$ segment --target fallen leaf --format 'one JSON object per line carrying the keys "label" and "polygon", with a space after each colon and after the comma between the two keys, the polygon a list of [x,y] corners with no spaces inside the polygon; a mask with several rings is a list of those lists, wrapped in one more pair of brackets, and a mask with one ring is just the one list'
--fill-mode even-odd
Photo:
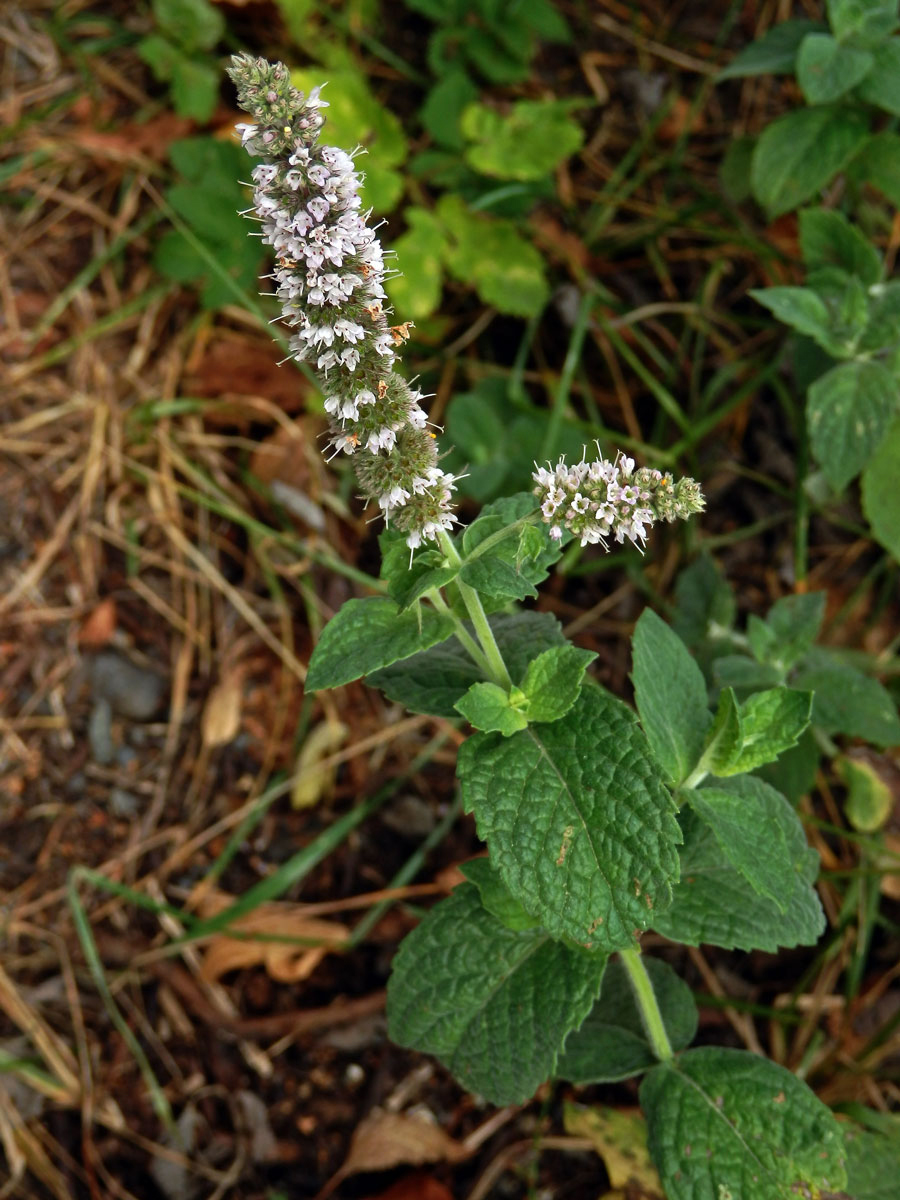
{"label": "fallen leaf", "polygon": [[627,1189],[633,1200],[663,1200],[664,1192],[657,1172],[650,1160],[647,1144],[646,1122],[639,1112],[628,1112],[602,1106],[590,1108],[567,1104],[564,1108],[564,1127],[569,1134],[589,1139],[604,1162],[613,1189]]}
{"label": "fallen leaf", "polygon": [[328,719],[313,728],[304,741],[296,762],[294,781],[291,792],[291,804],[294,809],[302,809],[312,807],[331,792],[335,781],[336,765],[325,767],[319,765],[320,761],[329,757],[341,747],[348,733],[348,726],[335,719]]}
{"label": "fallen leaf", "polygon": [[240,729],[242,702],[242,690],[243,673],[239,671],[232,671],[210,692],[203,713],[201,723],[201,733],[204,747],[213,748],[228,744],[236,737]]}
{"label": "fallen leaf", "polygon": [[117,611],[115,601],[111,598],[107,598],[100,601],[84,621],[78,635],[78,640],[81,645],[92,648],[99,648],[108,643],[116,629],[117,619]]}
{"label": "fallen leaf", "polygon": [[[339,923],[306,916],[304,906],[280,902],[271,902],[232,922],[228,930],[241,936],[237,938],[226,933],[214,936],[205,948],[201,968],[201,978],[213,982],[229,971],[262,965],[271,978],[279,982],[296,982],[308,978],[326,955],[338,949],[350,935],[349,928]],[[199,908],[203,916],[213,916],[235,902],[233,897],[218,892],[205,897]]]}
{"label": "fallen leaf", "polygon": [[398,1181],[385,1191],[366,1198],[366,1200],[454,1200],[453,1196],[446,1186],[430,1176],[417,1173]]}

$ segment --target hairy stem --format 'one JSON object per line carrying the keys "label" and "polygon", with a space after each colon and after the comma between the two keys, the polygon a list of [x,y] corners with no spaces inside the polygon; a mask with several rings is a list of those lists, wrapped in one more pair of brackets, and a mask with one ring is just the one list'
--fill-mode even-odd
{"label": "hairy stem", "polygon": [[643,1024],[655,1056],[661,1061],[667,1061],[673,1058],[673,1050],[666,1031],[650,978],[642,961],[639,949],[624,949],[619,951],[621,960],[626,969],[641,1016]]}
{"label": "hairy stem", "polygon": [[454,632],[456,637],[479,667],[487,674],[491,674],[491,666],[485,654],[450,607],[438,589],[434,588],[428,591],[426,595],[436,609],[451,620],[454,625]]}
{"label": "hairy stem", "polygon": [[[512,687],[513,683],[499,649],[477,592],[457,577],[455,582],[473,625],[477,639],[487,661],[490,676],[493,682],[507,689]],[[462,561],[450,536],[445,530],[441,529],[438,533],[441,546],[449,562],[454,566],[460,565]]]}

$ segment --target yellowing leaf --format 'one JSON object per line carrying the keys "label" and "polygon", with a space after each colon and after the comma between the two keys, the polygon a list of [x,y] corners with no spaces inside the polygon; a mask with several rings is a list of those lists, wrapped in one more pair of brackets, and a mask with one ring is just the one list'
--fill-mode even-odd
{"label": "yellowing leaf", "polygon": [[653,1200],[663,1200],[664,1193],[659,1177],[649,1158],[646,1125],[643,1117],[637,1112],[627,1112],[605,1107],[588,1108],[567,1104],[564,1110],[564,1127],[569,1134],[585,1137],[590,1140],[603,1160],[613,1189],[626,1189],[628,1195]]}
{"label": "yellowing leaf", "polygon": [[201,723],[201,730],[204,747],[213,748],[225,745],[231,742],[239,732],[242,703],[242,679],[240,674],[236,672],[225,677],[210,693],[203,711]]}
{"label": "yellowing leaf", "polygon": [[320,760],[327,758],[338,750],[347,736],[348,727],[336,719],[328,719],[312,729],[302,745],[297,761],[294,783],[291,792],[291,804],[294,809],[302,809],[315,806],[323,797],[328,795],[333,787],[336,769],[335,765],[324,767],[319,765]]}

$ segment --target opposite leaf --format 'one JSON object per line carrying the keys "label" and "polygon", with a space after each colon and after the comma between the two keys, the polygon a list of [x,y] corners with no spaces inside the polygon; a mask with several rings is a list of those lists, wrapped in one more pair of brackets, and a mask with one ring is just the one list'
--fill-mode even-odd
{"label": "opposite leaf", "polygon": [[519,901],[514,898],[506,887],[496,869],[491,863],[488,857],[483,856],[461,864],[459,869],[466,878],[478,888],[483,907],[507,928],[516,931],[538,928],[540,923],[528,914]]}
{"label": "opposite leaf", "polygon": [[699,760],[707,730],[712,722],[708,707],[706,685],[699,667],[677,634],[651,610],[647,608],[638,621],[633,638],[633,678],[636,703],[643,728],[655,757],[670,784],[677,785],[684,781]]}
{"label": "opposite leaf", "polygon": [[746,1051],[706,1047],[686,1052],[670,1064],[659,1065],[648,1074],[641,1085],[640,1098],[648,1123],[650,1150],[671,1200],[789,1200],[840,1191],[847,1182],[841,1129],[830,1110],[797,1077],[781,1066]]}
{"label": "opposite leaf", "polygon": [[455,707],[475,729],[485,732],[497,732],[507,737],[527,727],[528,719],[518,706],[514,706],[509,692],[492,682],[480,682],[472,685],[463,696],[456,702]]}
{"label": "opposite leaf", "polygon": [[595,652],[568,645],[544,651],[530,663],[521,687],[527,699],[527,714],[529,722],[548,722],[560,719],[573,707],[580,693],[586,668],[597,656]]}
{"label": "opposite leaf", "polygon": [[[782,894],[782,908],[756,892],[743,876],[723,859],[720,844],[709,827],[691,812],[684,812],[681,818],[685,840],[681,858],[682,878],[675,888],[672,907],[654,919],[653,928],[670,940],[690,945],[710,944],[730,949],[775,951],[780,948],[815,944],[823,931],[826,921],[813,884],[818,872],[819,862],[817,853],[808,847],[802,831],[788,831],[790,856],[797,865],[788,888]],[[767,832],[759,831],[765,847]]]}
{"label": "opposite leaf", "polygon": [[883,363],[871,360],[853,360],[834,367],[810,386],[808,394],[807,415],[813,452],[833,487],[840,490],[863,469],[885,433],[898,409],[898,386],[892,374]]}
{"label": "opposite leaf", "polygon": [[554,937],[568,937],[587,948],[609,951],[634,944],[636,932],[649,926],[654,914],[668,905],[677,870],[678,829],[672,801],[662,784],[633,712],[598,687],[586,686],[571,711],[559,721],[532,727],[505,740],[496,734],[476,734],[460,749],[458,769],[466,811],[474,811],[479,835],[488,843],[491,859],[511,891]]}
{"label": "opposite leaf", "polygon": [[399,1044],[437,1055],[463,1086],[497,1104],[519,1104],[531,1098],[539,1085],[554,1072],[559,1053],[570,1030],[580,1025],[589,1011],[601,984],[605,960],[551,940],[543,930],[511,931],[483,908],[477,887],[465,883],[434,908],[402,944],[396,956],[388,988],[389,1037]]}
{"label": "opposite leaf", "polygon": [[814,724],[828,734],[841,733],[853,737],[860,737],[882,746],[900,745],[900,723],[896,704],[889,693],[880,683],[851,667],[829,659],[828,655],[820,652],[810,659],[796,677],[795,683],[814,692],[812,719]]}
{"label": "opposite leaf", "polygon": [[824,613],[826,595],[821,591],[783,597],[774,604],[763,622],[751,615],[748,624],[748,639],[755,658],[760,663],[770,664],[782,670],[788,670],[810,649],[820,629]]}
{"label": "opposite leaf", "polygon": [[799,227],[801,251],[807,270],[815,270],[825,267],[837,267],[857,276],[867,285],[878,284],[882,273],[881,258],[877,250],[857,228],[840,211],[820,208],[809,208],[799,213]]}
{"label": "opposite leaf", "polygon": [[[599,997],[581,1028],[570,1035],[556,1069],[557,1077],[578,1084],[616,1082],[646,1071],[658,1061],[649,1042],[627,973],[619,959],[615,957],[607,966]],[[670,1043],[676,1051],[688,1046],[696,1034],[698,1019],[697,1009],[691,990],[668,964],[660,959],[643,956],[642,961],[649,975]]]}
{"label": "opposite leaf", "polygon": [[[761,780],[750,776],[737,776],[718,784],[680,794],[713,833],[724,859],[733,866],[759,895],[768,897],[783,914],[794,891],[797,870],[804,870],[808,852],[802,826],[793,808],[780,793]],[[799,864],[794,853],[799,849]]]}
{"label": "opposite leaf", "polygon": [[428,608],[401,612],[397,604],[386,598],[348,600],[325,627],[311,657],[306,683],[307,692],[336,687],[422,651],[447,639],[453,632],[452,620]]}
{"label": "opposite leaf", "polygon": [[713,769],[714,774],[725,777],[748,772],[774,760],[785,750],[794,746],[808,725],[813,697],[809,692],[779,687],[753,694],[740,706],[740,718],[742,737],[740,749],[730,761],[721,761]]}

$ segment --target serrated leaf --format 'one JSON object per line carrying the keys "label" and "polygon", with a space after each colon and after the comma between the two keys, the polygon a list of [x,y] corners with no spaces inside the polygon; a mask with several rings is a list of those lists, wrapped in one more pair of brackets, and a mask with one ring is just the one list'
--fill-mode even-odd
{"label": "serrated leaf", "polygon": [[656,910],[667,905],[677,870],[677,828],[672,801],[661,782],[633,712],[597,686],[584,687],[574,708],[562,720],[529,728],[505,740],[494,734],[472,736],[460,749],[458,771],[465,809],[474,812],[479,836],[488,843],[491,859],[514,896],[554,937],[568,937],[582,946],[609,951],[633,944],[635,932],[648,926]]}
{"label": "serrated leaf", "polygon": [[825,917],[813,885],[819,866],[818,854],[807,846],[805,836],[793,837],[788,850],[797,865],[790,892],[783,896],[784,910],[754,891],[745,878],[723,859],[720,846],[711,830],[694,813],[682,811],[681,819],[685,840],[681,855],[681,879],[675,888],[672,907],[654,919],[652,928],[670,940],[690,945],[710,944],[730,949],[775,951],[780,948],[814,944],[825,928]]}
{"label": "serrated leaf", "polygon": [[810,33],[826,31],[823,23],[805,19],[781,21],[759,39],[742,49],[716,77],[717,82],[732,78],[768,74],[793,74],[800,45]]}
{"label": "serrated leaf", "polygon": [[[459,642],[454,638],[367,677],[367,683],[382,690],[391,700],[404,704],[410,711],[451,718],[458,716],[454,705],[473,683],[483,680],[482,672]],[[548,647],[568,645],[556,617],[546,613],[517,612],[510,614],[494,614],[488,619],[501,653],[513,678],[522,678],[532,657]],[[473,627],[466,625],[470,635]]]}
{"label": "serrated leaf", "polygon": [[482,907],[477,887],[465,883],[437,905],[399,947],[389,982],[387,1006],[390,1037],[395,1043],[437,1055],[463,1086],[497,1104],[519,1104],[531,1098],[539,1084],[552,1075],[568,1032],[583,1022],[601,985],[605,960],[551,940],[543,930],[510,931]]}
{"label": "serrated leaf", "polygon": [[487,857],[480,857],[461,864],[459,869],[465,877],[479,889],[482,906],[507,928],[517,931],[538,928],[540,923],[528,914],[519,901],[514,898],[506,887],[496,869]]}
{"label": "serrated leaf", "polygon": [[529,722],[549,722],[559,720],[572,708],[579,696],[587,667],[597,656],[595,652],[569,645],[546,650],[530,662],[521,686],[527,701],[526,710]]}
{"label": "serrated leaf", "polygon": [[826,104],[838,99],[863,80],[874,64],[873,56],[867,51],[839,42],[828,33],[811,33],[803,40],[798,53],[796,65],[797,80],[809,104]]}
{"label": "serrated leaf", "polygon": [[[793,808],[781,794],[760,779],[749,776],[738,777],[682,793],[682,797],[713,833],[724,859],[734,867],[756,892],[772,901],[782,913],[786,911],[787,899],[793,892],[795,875],[806,859],[806,844],[802,826]],[[797,863],[794,852],[802,847],[801,862]]]}
{"label": "serrated leaf", "polygon": [[509,693],[505,690],[492,682],[480,682],[471,685],[465,694],[456,702],[455,707],[475,729],[485,732],[497,732],[506,737],[527,727],[528,719],[522,711],[514,705]]}
{"label": "serrated leaf", "polygon": [[897,410],[898,386],[891,373],[882,363],[870,360],[858,360],[840,364],[814,382],[808,391],[807,414],[812,449],[830,483],[837,489],[843,488],[864,467],[890,425]]}
{"label": "serrated leaf", "polygon": [[826,302],[824,297],[810,287],[785,286],[750,290],[749,295],[769,309],[777,319],[811,338],[831,355],[838,356],[846,349],[840,339],[832,309]]}
{"label": "serrated leaf", "polygon": [[719,776],[731,776],[751,771],[777,758],[780,753],[795,744],[809,723],[812,700],[811,692],[777,687],[752,694],[740,707],[740,717],[742,736],[741,748],[730,762],[719,761],[712,773]]}
{"label": "serrated leaf", "polygon": [[857,92],[859,98],[884,110],[895,116],[900,116],[900,40],[893,38],[876,48],[873,53],[874,65],[859,85]]}
{"label": "serrated leaf", "polygon": [[796,745],[782,753],[774,763],[766,764],[756,770],[754,774],[769,784],[786,797],[792,805],[797,806],[803,797],[812,790],[821,757],[821,750],[812,729],[808,728],[801,737]]}
{"label": "serrated leaf", "polygon": [[828,734],[842,733],[848,736],[862,738],[881,746],[900,745],[900,723],[896,705],[888,691],[877,681],[851,667],[832,660],[821,652],[797,674],[793,683],[814,693],[812,716],[813,724]]}
{"label": "serrated leaf", "polygon": [[431,549],[421,550],[410,559],[410,550],[404,535],[388,528],[378,536],[382,557],[380,576],[387,584],[390,596],[403,609],[407,608],[433,587],[442,587],[456,576],[458,568],[447,566],[445,558],[439,550]]}
{"label": "serrated leaf", "polygon": [[862,481],[863,508],[874,536],[896,560],[900,562],[900,490],[897,486],[897,465],[900,460],[900,419],[896,419],[886,433],[863,472]]}
{"label": "serrated leaf", "polygon": [[783,1067],[747,1051],[710,1047],[687,1051],[674,1061],[656,1066],[641,1083],[640,1100],[647,1118],[651,1155],[661,1175],[669,1200],[796,1200],[798,1195],[818,1196],[822,1191],[839,1192],[847,1182],[842,1132],[832,1113],[803,1082]]}
{"label": "serrated leaf", "polygon": [[447,639],[453,633],[453,623],[449,618],[428,608],[402,611],[391,599],[378,597],[348,600],[325,627],[311,657],[306,683],[307,692],[336,687],[411,656]]}
{"label": "serrated leaf", "polygon": [[835,36],[852,44],[871,48],[878,45],[897,28],[897,0],[827,0],[828,19]]}
{"label": "serrated leaf", "polygon": [[715,774],[723,773],[736,758],[743,745],[743,732],[740,711],[734,692],[730,687],[726,687],[720,694],[715,715],[707,736],[701,759],[700,766],[708,772]]}
{"label": "serrated leaf", "polygon": [[459,572],[459,579],[480,593],[504,599],[520,599],[537,596],[537,590],[524,574],[516,570],[515,566],[494,553],[487,553],[472,561],[465,562]]}
{"label": "serrated leaf", "polygon": [[827,105],[791,111],[768,125],[761,135],[753,156],[752,179],[754,195],[772,219],[800,205],[815,195],[858,153],[868,130],[867,118],[861,113],[841,105]]}
{"label": "serrated leaf", "polygon": [[826,267],[838,267],[857,276],[868,285],[878,284],[882,274],[882,262],[879,252],[853,224],[839,211],[817,207],[803,210],[799,215],[799,230],[801,250],[805,265],[810,270]]}
{"label": "serrated leaf", "polygon": [[707,732],[713,720],[708,708],[707,691],[702,672],[677,634],[650,609],[646,609],[637,623],[633,637],[633,678],[636,705],[651,749],[668,783],[678,785],[688,776],[699,760]]}
{"label": "serrated leaf", "polygon": [[714,562],[708,555],[701,555],[695,562],[680,572],[675,586],[676,609],[673,619],[673,628],[689,647],[695,647],[718,631],[727,632],[733,627],[736,611],[736,603],[733,592]]}
{"label": "serrated leaf", "polygon": [[[658,1062],[647,1037],[640,1011],[637,1006],[627,972],[619,959],[615,958],[608,963],[599,996],[583,1025],[569,1036],[556,1070],[557,1077],[580,1085],[619,1081],[643,1072]],[[697,1007],[690,989],[669,965],[660,959],[643,956],[642,961],[648,973],[672,1049],[678,1051],[690,1044],[696,1033],[698,1021]]]}
{"label": "serrated leaf", "polygon": [[579,149],[584,141],[583,129],[568,116],[572,105],[568,101],[524,100],[516,102],[505,115],[480,103],[469,104],[462,115],[461,130],[468,143],[464,153],[465,159],[472,168],[482,174],[502,179],[537,180],[551,174],[556,166]]}
{"label": "serrated leaf", "polygon": [[420,110],[421,119],[427,130],[439,144],[455,150],[462,150],[464,139],[460,126],[462,114],[466,107],[478,98],[479,90],[463,70],[458,69],[449,72],[430,90]]}
{"label": "serrated leaf", "polygon": [[714,658],[712,672],[714,681],[722,688],[733,688],[737,694],[745,695],[749,692],[776,686],[784,682],[784,672],[775,665],[760,663],[745,655],[722,655]]}
{"label": "serrated leaf", "polygon": [[783,597],[774,604],[763,622],[753,616],[748,622],[748,640],[758,662],[774,665],[779,671],[787,671],[809,650],[818,634],[824,617],[826,592],[814,592]]}

